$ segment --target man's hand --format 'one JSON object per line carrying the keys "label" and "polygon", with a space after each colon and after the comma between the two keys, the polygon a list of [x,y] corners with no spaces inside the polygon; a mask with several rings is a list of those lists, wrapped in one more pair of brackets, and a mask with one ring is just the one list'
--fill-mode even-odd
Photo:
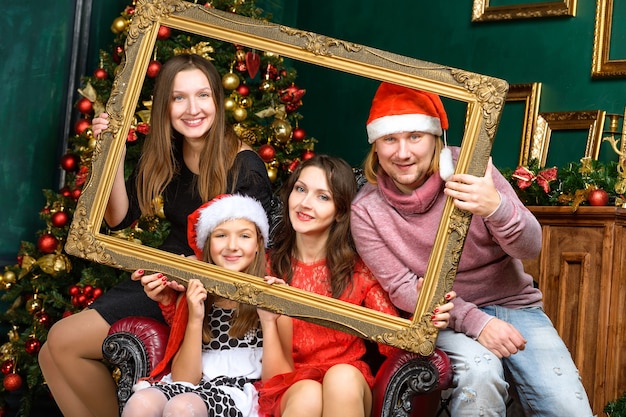
{"label": "man's hand", "polygon": [[477,340],[499,358],[508,357],[516,353],[520,350],[524,350],[526,344],[526,340],[516,328],[510,324],[497,318],[492,318],[487,324],[480,334]]}

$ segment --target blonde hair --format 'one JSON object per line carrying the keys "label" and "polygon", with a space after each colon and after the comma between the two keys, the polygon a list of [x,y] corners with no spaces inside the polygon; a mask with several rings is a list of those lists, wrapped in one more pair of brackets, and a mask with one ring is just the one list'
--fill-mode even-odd
{"label": "blonde hair", "polygon": [[206,134],[204,145],[200,155],[199,172],[195,186],[203,201],[207,201],[219,194],[226,192],[228,174],[233,165],[241,143],[231,126],[227,124],[223,107],[224,95],[220,75],[212,63],[198,55],[190,54],[181,54],[173,57],[166,62],[159,73],[155,84],[151,114],[152,126],[143,146],[142,154],[138,163],[138,172],[136,183],[139,204],[142,215],[156,215],[156,209],[152,203],[158,198],[175,175],[181,170],[174,151],[177,143],[181,144],[184,138],[172,128],[170,116],[170,107],[174,78],[179,72],[197,69],[203,72],[207,78],[211,89],[216,110],[213,124]]}
{"label": "blonde hair", "polygon": [[[378,170],[380,166],[376,149],[376,142],[373,142],[363,164],[363,172],[368,182],[377,186],[378,180]],[[427,177],[439,171],[439,160],[438,156],[443,148],[443,140],[439,137],[435,137],[435,147],[428,172],[427,173]]]}

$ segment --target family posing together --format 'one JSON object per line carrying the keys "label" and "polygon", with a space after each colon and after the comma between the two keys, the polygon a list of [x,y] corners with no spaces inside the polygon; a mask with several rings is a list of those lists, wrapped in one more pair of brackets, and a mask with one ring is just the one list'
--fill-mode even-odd
{"label": "family posing together", "polygon": [[[279,192],[283,205],[282,219],[270,241],[268,220],[272,191],[264,163],[253,149],[240,140],[225,120],[221,77],[211,63],[196,55],[181,54],[170,59],[161,69],[153,93],[152,125],[135,172],[125,181],[122,158],[104,217],[110,228],[125,228],[140,216],[155,213],[152,203],[159,196],[172,229],[160,249],[256,276],[273,285],[287,285],[395,315],[413,313],[445,201],[450,197],[456,206],[473,214],[452,292],[446,294],[447,303],[432,311],[432,322],[439,330],[437,345],[449,355],[454,371],[451,406],[452,416],[505,416],[510,381],[518,393],[526,416],[592,416],[589,402],[569,352],[542,309],[542,295],[522,266],[521,259],[536,257],[541,248],[541,230],[537,221],[518,199],[504,177],[489,163],[484,177],[440,172],[458,155],[458,148],[447,149],[442,139],[449,124],[441,100],[434,94],[382,82],[374,96],[366,129],[371,148],[363,164],[367,183],[359,191],[351,167],[340,158],[320,154],[301,163]],[[168,323],[171,329],[165,356],[146,380],[138,382],[122,416],[371,416],[373,374],[362,358],[367,348],[362,338],[209,294],[200,282],[192,279],[185,287],[161,274],[146,274],[140,269],[82,311],[54,324],[39,354],[40,367],[57,404],[66,417],[117,416],[116,385],[102,359],[102,344],[112,323],[127,316],[149,316]],[[105,114],[92,123],[96,135],[108,126]],[[380,344],[382,355],[394,349]]]}

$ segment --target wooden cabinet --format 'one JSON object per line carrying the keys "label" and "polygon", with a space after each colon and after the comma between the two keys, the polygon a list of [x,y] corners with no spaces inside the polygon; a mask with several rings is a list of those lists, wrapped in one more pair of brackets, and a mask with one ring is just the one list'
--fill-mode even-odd
{"label": "wooden cabinet", "polygon": [[537,259],[524,261],[526,270],[533,275],[543,293],[545,310],[569,349],[579,370],[595,414],[603,416],[603,409],[607,402],[617,399],[626,391],[626,209],[611,207],[581,207],[573,214],[570,207],[529,207],[542,225],[542,251]]}

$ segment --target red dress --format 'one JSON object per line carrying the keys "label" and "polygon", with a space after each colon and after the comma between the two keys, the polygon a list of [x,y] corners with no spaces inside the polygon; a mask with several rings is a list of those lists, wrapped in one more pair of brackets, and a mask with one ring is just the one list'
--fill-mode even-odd
{"label": "red dress", "polygon": [[[321,382],[327,370],[335,364],[350,364],[358,368],[362,373],[370,387],[373,387],[374,378],[368,364],[361,360],[366,351],[365,340],[356,336],[298,319],[293,319],[293,350],[294,372],[278,375],[259,384],[259,395],[260,415],[275,416],[280,415],[280,401],[283,394],[289,387],[299,380],[310,379]],[[356,264],[352,282],[346,289],[339,299],[353,304],[360,305],[395,316],[399,315],[386,293],[363,262],[359,260]],[[294,270],[291,286],[322,295],[330,297],[329,274],[325,259],[308,264],[292,259]],[[386,357],[396,348],[380,344],[379,349]]]}

